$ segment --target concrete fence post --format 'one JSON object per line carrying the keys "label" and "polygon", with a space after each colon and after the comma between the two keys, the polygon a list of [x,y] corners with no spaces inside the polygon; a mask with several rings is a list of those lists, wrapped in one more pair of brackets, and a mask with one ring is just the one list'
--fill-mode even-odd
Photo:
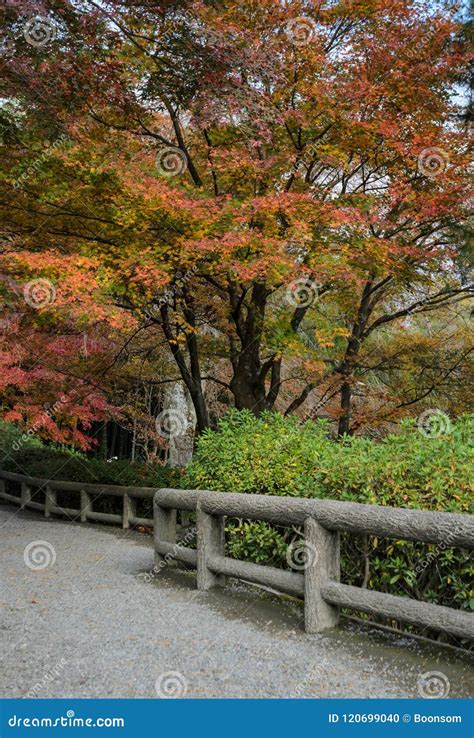
{"label": "concrete fence post", "polygon": [[134,499],[130,495],[125,493],[123,497],[123,516],[122,529],[129,529],[130,525],[130,517],[136,517],[136,504]]}
{"label": "concrete fence post", "polygon": [[50,486],[46,486],[45,491],[45,506],[44,510],[46,519],[50,517],[52,508],[56,506],[56,491],[52,490]]}
{"label": "concrete fence post", "polygon": [[327,530],[311,517],[304,522],[304,533],[307,550],[307,565],[305,569],[305,591],[304,602],[305,630],[309,633],[318,633],[337,626],[339,617],[338,608],[330,605],[322,598],[322,588],[330,581],[340,582],[340,546],[339,533]]}
{"label": "concrete fence post", "polygon": [[23,482],[21,484],[21,507],[23,508],[27,506],[27,505],[31,500],[31,487],[27,484]]}
{"label": "concrete fence post", "polygon": [[154,528],[155,566],[159,567],[165,559],[164,555],[159,553],[158,548],[160,543],[166,543],[175,544],[177,533],[176,529],[177,525],[177,513],[175,509],[166,508],[158,505],[155,499],[154,504]]}
{"label": "concrete fence post", "polygon": [[219,516],[209,515],[202,510],[201,503],[197,503],[197,586],[199,590],[206,590],[214,586],[223,586],[225,582],[224,575],[215,573],[208,568],[207,562],[210,556],[224,556],[225,552],[225,543],[224,516]]}
{"label": "concrete fence post", "polygon": [[92,507],[90,496],[83,488],[80,494],[81,495],[80,504],[80,519],[81,523],[87,522],[88,514],[91,511]]}

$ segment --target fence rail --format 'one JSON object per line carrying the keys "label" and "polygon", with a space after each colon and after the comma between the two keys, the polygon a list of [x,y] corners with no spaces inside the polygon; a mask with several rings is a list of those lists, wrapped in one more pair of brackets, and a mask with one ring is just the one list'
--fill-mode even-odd
{"label": "fence rail", "polygon": [[[96,521],[119,524],[124,528],[134,525],[154,526],[155,565],[158,569],[171,560],[177,560],[197,569],[197,587],[202,590],[225,583],[225,575],[272,587],[277,590],[304,599],[306,631],[313,633],[337,626],[340,607],[364,612],[447,632],[462,638],[474,638],[474,616],[464,611],[347,585],[340,583],[339,536],[341,531],[438,544],[451,547],[474,548],[474,519],[473,515],[402,509],[335,501],[201,491],[117,486],[39,479],[0,470],[0,498],[27,508],[44,512],[45,516],[60,515],[85,522]],[[283,526],[302,526],[307,550],[307,561],[303,571],[288,571],[225,557],[224,525],[226,517],[260,520]],[[197,513],[197,550],[187,548],[178,542],[177,510]],[[93,511],[94,498],[105,495],[123,498],[122,515]],[[154,519],[143,518],[136,515],[136,499],[153,499]],[[57,504],[57,492],[78,493],[78,508],[64,508]],[[7,491],[7,484],[20,485],[20,495]],[[38,492],[44,492],[44,503],[37,500]]]}
{"label": "fence rail", "polygon": [[[345,502],[186,490],[160,489],[154,496],[155,565],[158,569],[171,557],[197,568],[197,585],[202,591],[223,583],[225,575],[261,584],[304,599],[306,632],[319,632],[337,626],[340,607],[364,612],[447,632],[462,638],[474,638],[474,616],[464,611],[347,585],[340,583],[339,538],[341,531],[438,544],[453,547],[474,548],[474,517],[466,514],[443,513],[376,506]],[[260,520],[283,526],[303,526],[307,560],[303,572],[288,571],[225,557],[224,526],[226,517]],[[197,552],[182,547],[177,541],[177,510],[195,511],[197,515]]]}
{"label": "fence rail", "polygon": [[[0,470],[0,499],[17,504],[24,508],[28,508],[44,512],[45,516],[58,515],[82,522],[88,521],[114,523],[120,525],[125,529],[133,525],[142,525],[152,527],[153,519],[139,517],[136,513],[136,499],[148,499],[152,500],[156,490],[152,488],[140,487],[123,487],[116,485],[105,485],[86,483],[52,480],[30,477]],[[105,513],[93,510],[94,499],[105,495],[123,498],[122,514]],[[66,508],[57,504],[57,492],[78,493],[78,508]],[[21,496],[13,494],[6,491],[6,481],[21,486]],[[40,492],[44,492],[45,502],[39,502],[33,498]]]}

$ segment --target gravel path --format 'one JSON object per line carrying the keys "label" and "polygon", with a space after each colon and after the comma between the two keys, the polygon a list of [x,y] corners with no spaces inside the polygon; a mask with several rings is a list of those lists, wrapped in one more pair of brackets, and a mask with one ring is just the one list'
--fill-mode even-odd
{"label": "gravel path", "polygon": [[[143,575],[153,567],[152,540],[147,536],[111,528],[48,520],[3,504],[0,509],[2,559],[1,620],[3,668],[0,691],[1,697],[82,698],[148,698],[157,696],[218,697],[380,697],[393,698],[418,696],[417,681],[425,671],[441,671],[451,683],[450,696],[466,696],[473,673],[466,658],[441,649],[430,650],[407,639],[376,635],[345,626],[333,634],[307,636],[301,629],[301,610],[295,603],[274,599],[243,586],[204,593],[196,592],[192,574],[168,571],[149,582]],[[27,566],[23,557],[34,557],[35,548],[24,549],[35,541],[47,542],[51,565],[35,571]]]}

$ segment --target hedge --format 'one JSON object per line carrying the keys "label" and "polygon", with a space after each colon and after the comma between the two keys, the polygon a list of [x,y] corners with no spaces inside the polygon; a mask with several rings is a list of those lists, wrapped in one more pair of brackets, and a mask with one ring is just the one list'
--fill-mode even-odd
{"label": "hedge", "polygon": [[[474,463],[473,431],[474,416],[466,415],[450,425],[444,435],[426,437],[413,421],[403,423],[399,434],[393,434],[378,442],[366,438],[352,437],[336,442],[328,437],[328,428],[323,421],[301,423],[296,419],[270,413],[257,418],[247,411],[232,411],[219,422],[217,431],[206,431],[198,440],[196,454],[182,481],[185,487],[223,491],[335,499],[382,505],[454,512],[472,512],[473,495],[472,470]],[[474,609],[474,595],[470,587],[473,571],[467,551],[374,537],[343,535],[342,540],[342,581],[347,583],[451,606]],[[302,536],[300,531],[283,529],[259,522],[231,520],[227,527],[229,555],[287,568],[288,545]]]}
{"label": "hedge", "polygon": [[[155,488],[180,486],[180,471],[156,464],[151,465],[141,462],[134,462],[124,459],[108,461],[94,457],[90,458],[83,454],[69,449],[43,445],[38,441],[25,444],[17,451],[6,450],[12,447],[7,445],[15,434],[10,431],[8,443],[3,439],[3,449],[1,466],[4,470],[40,478],[72,481],[110,485],[137,486]],[[94,510],[101,512],[120,513],[122,506],[121,498],[102,496],[94,500]],[[137,503],[138,516],[152,518],[152,501],[140,500]],[[77,508],[78,495],[61,493],[61,504],[67,507]],[[0,427],[0,438],[3,431]]]}

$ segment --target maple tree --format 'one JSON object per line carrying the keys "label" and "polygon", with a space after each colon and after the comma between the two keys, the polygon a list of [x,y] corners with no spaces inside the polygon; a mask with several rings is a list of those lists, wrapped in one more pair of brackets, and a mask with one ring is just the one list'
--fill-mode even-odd
{"label": "maple tree", "polygon": [[[467,275],[469,226],[468,135],[457,88],[465,77],[469,54],[455,7],[407,0],[352,0],[276,3],[271,0],[209,4],[201,2],[62,2],[16,2],[3,9],[4,33],[11,43],[2,55],[4,149],[2,210],[5,238],[0,269],[12,278],[49,276],[56,287],[55,301],[23,316],[5,359],[6,388],[17,388],[24,358],[17,338],[33,330],[37,342],[63,330],[62,364],[55,356],[56,370],[74,371],[74,329],[98,330],[114,348],[147,332],[172,359],[175,367],[163,381],[181,379],[190,394],[200,432],[210,424],[209,385],[213,385],[239,409],[299,411],[313,398],[337,420],[339,435],[404,413],[469,367],[468,332],[462,325],[466,302],[474,292]],[[45,43],[32,43],[23,26],[31,14],[40,14]],[[420,320],[436,315],[443,324],[435,335],[423,336]],[[448,333],[454,349],[438,373],[438,356]],[[98,368],[89,366],[81,375],[86,387],[97,380]],[[97,417],[108,410],[103,400],[90,412]],[[457,330],[448,332],[454,310]],[[424,361],[432,370],[427,384]]]}

